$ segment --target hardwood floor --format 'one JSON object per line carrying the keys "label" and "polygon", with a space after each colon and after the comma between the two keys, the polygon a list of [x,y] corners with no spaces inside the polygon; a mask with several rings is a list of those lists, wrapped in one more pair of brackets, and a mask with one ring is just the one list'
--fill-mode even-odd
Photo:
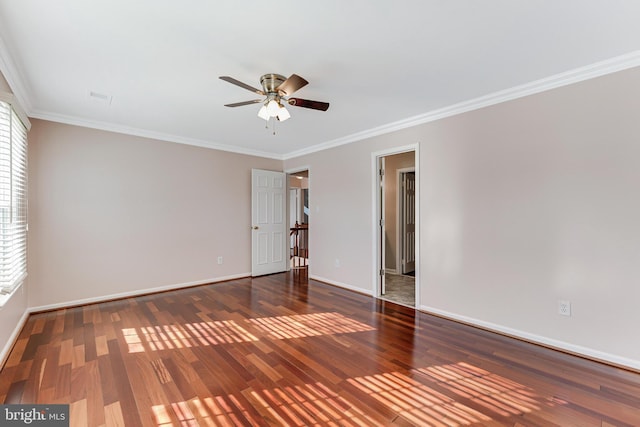
{"label": "hardwood floor", "polygon": [[32,315],[25,326],[0,375],[0,403],[69,403],[72,426],[124,425],[129,426],[253,425],[428,426],[478,425],[541,426],[640,426],[640,374],[614,368],[480,330],[314,281],[294,280],[293,275],[283,274],[252,279],[246,279]]}

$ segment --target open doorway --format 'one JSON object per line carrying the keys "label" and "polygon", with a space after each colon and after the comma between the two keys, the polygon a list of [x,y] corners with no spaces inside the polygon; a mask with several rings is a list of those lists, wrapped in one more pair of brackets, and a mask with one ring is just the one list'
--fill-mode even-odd
{"label": "open doorway", "polygon": [[407,150],[377,156],[376,163],[378,169],[375,188],[379,188],[376,205],[377,215],[377,235],[378,249],[377,253],[378,297],[415,308],[417,299],[416,266],[417,243],[416,238],[417,209],[416,174],[416,150]]}
{"label": "open doorway", "polygon": [[307,269],[309,264],[309,225],[310,221],[309,198],[309,170],[303,170],[288,174],[289,182],[289,228],[290,234],[289,239],[290,269],[295,271]]}
{"label": "open doorway", "polygon": [[397,231],[396,270],[401,274],[415,277],[415,230],[415,167],[397,169],[397,187],[398,200]]}

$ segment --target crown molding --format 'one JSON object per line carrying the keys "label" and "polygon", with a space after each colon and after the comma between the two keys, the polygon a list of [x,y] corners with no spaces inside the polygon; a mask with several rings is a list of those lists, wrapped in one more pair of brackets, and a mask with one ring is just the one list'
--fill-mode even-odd
{"label": "crown molding", "polygon": [[147,130],[105,122],[83,119],[74,116],[70,116],[35,110],[30,115],[31,118],[39,119],[88,128],[123,134],[168,142],[176,143],[212,149],[246,155],[279,160],[283,160],[282,155],[258,150],[254,150],[217,143],[211,141],[203,140]]}
{"label": "crown molding", "polygon": [[587,80],[624,70],[640,66],[640,50],[632,52],[527,83],[438,109],[332,140],[309,147],[283,154],[248,149],[186,137],[85,119],[42,111],[34,110],[30,101],[31,97],[23,76],[11,60],[11,56],[2,38],[0,38],[0,70],[9,84],[18,103],[29,117],[142,137],[224,151],[279,160],[287,160],[412,127],[535,94]]}
{"label": "crown molding", "polygon": [[294,151],[283,155],[286,160],[340,146],[434,121],[490,106],[580,82],[624,70],[640,66],[640,50],[557,74],[527,83],[438,109],[422,114],[360,132],[303,149]]}
{"label": "crown molding", "polygon": [[24,77],[14,63],[7,47],[1,36],[0,38],[0,71],[9,85],[12,93],[21,109],[29,116],[32,106],[30,102],[30,93],[25,82]]}

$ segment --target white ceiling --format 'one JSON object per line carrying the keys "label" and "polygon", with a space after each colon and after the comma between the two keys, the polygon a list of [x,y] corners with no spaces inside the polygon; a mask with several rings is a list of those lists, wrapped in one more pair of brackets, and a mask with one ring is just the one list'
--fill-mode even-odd
{"label": "white ceiling", "polygon": [[[212,0],[169,1],[163,0],[0,0],[0,68],[29,116],[178,142],[283,158],[386,131],[462,103],[539,80],[622,56],[636,60],[640,51],[640,0],[398,0],[394,1]],[[217,79],[224,74],[259,88],[259,77],[264,73],[298,74],[311,82],[294,96],[332,103],[327,112],[291,107],[292,119],[277,124],[275,136],[256,115],[260,104],[227,109],[223,104],[255,99],[255,94]],[[113,97],[110,104],[88,96],[92,92]]]}

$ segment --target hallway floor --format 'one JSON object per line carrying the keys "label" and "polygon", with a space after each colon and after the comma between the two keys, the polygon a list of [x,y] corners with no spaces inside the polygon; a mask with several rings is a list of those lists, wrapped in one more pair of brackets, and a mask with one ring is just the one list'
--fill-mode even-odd
{"label": "hallway floor", "polygon": [[411,276],[385,273],[386,291],[382,298],[411,307],[415,307],[415,278]]}

